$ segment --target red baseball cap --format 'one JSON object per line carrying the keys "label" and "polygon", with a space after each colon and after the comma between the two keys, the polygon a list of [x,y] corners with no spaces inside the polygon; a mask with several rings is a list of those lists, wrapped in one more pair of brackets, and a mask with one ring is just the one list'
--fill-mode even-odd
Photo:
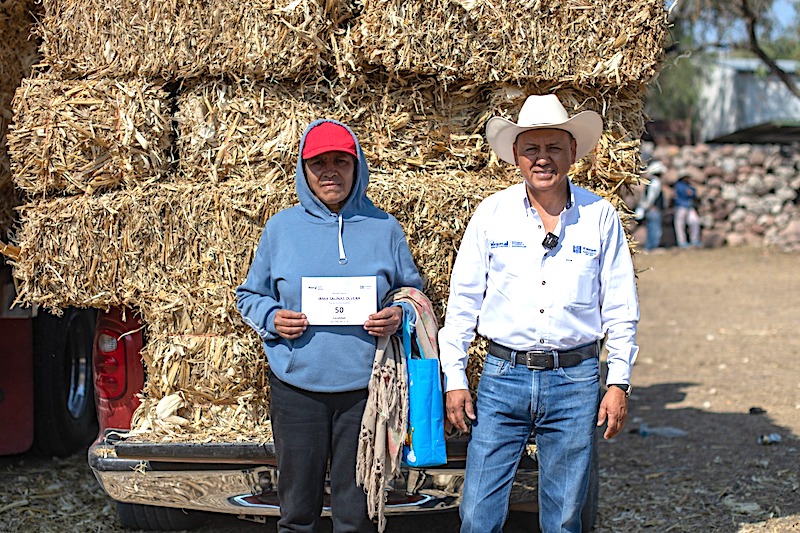
{"label": "red baseball cap", "polygon": [[356,146],[354,138],[346,128],[339,124],[325,121],[312,128],[306,135],[301,158],[306,159],[312,158],[320,154],[331,151],[340,151],[348,153],[357,158]]}

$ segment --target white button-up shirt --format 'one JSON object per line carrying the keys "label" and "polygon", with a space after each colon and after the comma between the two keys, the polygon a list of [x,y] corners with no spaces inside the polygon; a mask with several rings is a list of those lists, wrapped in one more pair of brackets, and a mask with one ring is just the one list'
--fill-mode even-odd
{"label": "white button-up shirt", "polygon": [[546,235],[542,220],[527,198],[525,183],[520,183],[487,198],[477,208],[467,227],[452,271],[445,323],[439,334],[440,354],[446,391],[469,388],[466,375],[467,351],[476,331],[480,334],[513,350],[551,349],[566,350],[595,341],[607,335],[608,365],[607,383],[629,384],[631,368],[638,352],[635,336],[639,312],[634,270],[625,233],[617,212],[609,202],[586,190],[571,184],[568,204],[561,214],[555,232],[559,243],[550,251],[541,244]]}

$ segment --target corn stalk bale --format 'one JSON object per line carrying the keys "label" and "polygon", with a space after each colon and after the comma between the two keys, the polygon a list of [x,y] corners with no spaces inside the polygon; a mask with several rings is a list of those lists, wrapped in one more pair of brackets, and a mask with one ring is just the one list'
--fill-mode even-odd
{"label": "corn stalk bale", "polygon": [[124,77],[131,76],[156,76],[171,77],[178,64],[180,43],[176,21],[176,13],[180,4],[179,0],[139,1],[125,0],[44,0],[44,14],[35,31],[42,40],[41,51],[45,61],[65,77],[108,76]]}
{"label": "corn stalk bale", "polygon": [[[272,442],[272,432],[269,417],[270,391],[267,376],[269,367],[260,341],[251,329],[247,328],[225,335],[181,335],[161,334],[149,339],[142,352],[148,376],[141,394],[141,401],[132,418],[133,440],[143,442]],[[487,340],[479,336],[471,346],[467,374],[470,391],[475,394],[487,351]]]}
{"label": "corn stalk bale", "polygon": [[240,320],[235,310],[233,290],[243,278],[266,219],[276,211],[295,202],[294,189],[287,191],[266,182],[230,182],[218,186],[161,184],[132,189],[120,189],[109,193],[33,200],[20,207],[20,229],[15,237],[22,250],[16,266],[20,300],[49,308],[126,306],[140,310],[146,324],[160,316],[174,316],[173,333],[211,332],[213,324],[239,324]]}
{"label": "corn stalk bale", "polygon": [[213,183],[228,179],[263,180],[283,179],[293,182],[299,143],[302,133],[311,121],[326,114],[325,96],[317,94],[316,102],[305,99],[291,86],[269,83],[227,82],[223,80],[206,80],[184,88],[178,99],[178,105],[175,117],[178,129],[177,144],[180,155],[179,170],[180,180]]}
{"label": "corn stalk bale", "polygon": [[650,80],[656,75],[663,60],[663,42],[667,34],[666,11],[662,0],[608,0],[601,2],[590,0],[530,0],[526,1],[452,0],[367,0],[346,48],[351,48],[368,63],[382,66],[391,71],[435,75],[444,80],[475,80],[481,82],[526,82],[569,83],[573,85],[622,85]]}
{"label": "corn stalk bale", "polygon": [[[31,0],[15,0],[0,3],[0,48],[0,92],[5,96],[12,95],[21,79],[29,75],[31,66],[39,60],[36,40],[30,37],[34,22],[32,12],[35,8],[35,2]],[[2,109],[6,109],[4,100]]]}
{"label": "corn stalk bale", "polygon": [[19,290],[17,299],[26,304],[37,304],[50,309],[69,307],[96,307],[123,306],[137,300],[130,286],[134,282],[131,274],[148,266],[139,266],[144,260],[136,246],[140,243],[131,241],[132,236],[139,236],[148,230],[143,218],[132,212],[129,202],[121,201],[116,193],[106,195],[61,197],[49,199],[38,199],[20,206],[20,228],[15,237],[22,251],[14,264]]}
{"label": "corn stalk bale", "polygon": [[116,80],[107,78],[94,80],[62,80],[51,76],[43,75],[23,80],[14,97],[14,123],[9,127],[8,140],[12,170],[17,186],[29,195],[89,193],[163,179],[168,169],[171,125],[169,97],[160,83],[146,79]]}
{"label": "corn stalk bale", "polygon": [[[257,336],[242,323],[235,308],[235,287],[244,279],[266,219],[279,209],[296,203],[293,191],[269,191],[269,184],[228,181],[215,187],[165,184],[137,189],[123,189],[104,194],[67,197],[32,202],[22,207],[22,227],[19,233],[23,253],[15,265],[22,299],[53,307],[126,305],[140,310],[143,322],[148,325],[148,342],[143,353],[149,377],[138,422],[142,428],[179,438],[186,419],[185,438],[199,439],[196,429],[219,427],[218,433],[233,427],[252,428],[255,439],[266,415],[262,408],[268,404],[268,392],[258,380],[263,379],[265,363]],[[498,179],[461,173],[434,175],[406,172],[374,175],[369,193],[377,203],[395,213],[407,229],[415,258],[426,279],[429,292],[437,299],[437,310],[444,307],[447,280],[458,240],[474,207],[485,196],[508,185]],[[153,422],[152,412],[164,397],[179,393],[186,403],[183,411],[172,413],[178,418]],[[226,381],[228,388],[213,398],[202,400],[206,385],[210,379],[216,384]],[[219,420],[238,420],[226,426]]]}
{"label": "corn stalk bale", "polygon": [[481,132],[487,109],[472,85],[446,90],[433,78],[418,77],[410,80],[396,77],[375,76],[361,79],[358,84],[335,83],[329,86],[314,85],[311,79],[307,85],[289,86],[279,84],[215,81],[205,81],[187,89],[180,95],[177,114],[181,177],[193,181],[217,181],[229,178],[258,179],[271,175],[290,177],[294,175],[300,138],[309,123],[318,118],[337,119],[351,126],[357,135],[371,167],[388,166],[402,170],[414,169],[441,170],[456,168],[471,169],[486,163]]}
{"label": "corn stalk bale", "polygon": [[[265,222],[274,213],[297,202],[293,184],[229,180],[216,186],[193,184],[164,184],[136,189],[122,189],[108,193],[31,201],[20,208],[21,227],[17,237],[22,251],[16,265],[20,300],[48,307],[103,307],[123,305],[139,309],[145,323],[170,321],[170,332],[181,334],[224,332],[241,324],[235,305],[234,289],[245,278]],[[459,238],[472,211],[483,197],[507,185],[502,179],[459,172],[434,174],[406,172],[373,173],[369,193],[378,205],[395,214],[410,234],[409,240],[420,268],[436,269],[425,276],[438,287],[439,300],[444,299],[449,266],[455,249],[444,244]]]}
{"label": "corn stalk bale", "polygon": [[[177,315],[169,309],[158,309],[141,302],[148,310],[141,315],[148,328],[148,342],[142,353],[149,378],[143,392],[144,401],[136,414],[134,428],[141,439],[200,441],[209,437],[254,440],[262,438],[268,415],[269,392],[265,380],[267,365],[260,341],[251,329],[238,320],[210,323],[204,317],[208,315],[221,316],[213,308],[224,305],[230,306],[223,314],[232,315],[236,313],[231,286],[230,299],[221,294],[202,295],[202,287],[208,286],[182,269],[180,275],[172,276],[174,293],[177,278],[184,282],[185,298],[204,299],[204,305],[183,305]],[[450,272],[460,237],[473,210],[484,197],[508,186],[511,182],[496,176],[477,176],[459,171],[435,174],[418,171],[373,173],[368,193],[378,205],[398,217],[406,232],[412,252],[425,280],[425,289],[442,318],[447,296]],[[261,227],[249,227],[250,234],[242,234],[235,240],[241,259],[238,276],[243,281],[261,232]],[[180,408],[173,411],[158,410],[165,398],[181,398]],[[224,236],[206,234],[193,237],[200,242],[218,239]],[[153,274],[152,286],[163,286],[158,274]],[[208,211],[208,205],[189,208],[199,213]],[[204,224],[193,219],[186,227]],[[219,275],[217,285],[224,284]]]}
{"label": "corn stalk bale", "polygon": [[14,208],[21,203],[8,173],[4,171],[0,170],[0,249],[3,242],[8,242],[7,236],[13,227],[15,219],[15,215]]}
{"label": "corn stalk bale", "polygon": [[[526,95],[556,92],[572,113],[589,109],[600,112],[605,122],[605,137],[597,152],[598,166],[589,158],[576,167],[576,174],[611,192],[619,183],[634,179],[638,166],[635,154],[644,125],[642,110],[644,84],[634,84],[622,87],[575,87],[532,83],[523,86],[464,83],[444,87],[434,76],[402,76],[376,75],[355,82],[292,86],[270,83],[229,82],[222,80],[205,81],[185,88],[180,96],[176,116],[180,157],[180,179],[197,182],[218,181],[226,179],[291,179],[295,171],[299,141],[306,126],[315,118],[333,118],[348,124],[355,131],[371,168],[405,171],[447,172],[455,170],[479,172],[488,165],[497,165],[497,160],[484,141],[485,122],[492,116],[499,115],[515,119]],[[629,156],[620,157],[627,147],[633,148]]]}
{"label": "corn stalk bale", "polygon": [[[346,3],[330,0],[258,0],[246,2],[231,2],[227,0],[206,0],[202,2],[184,0],[178,15],[177,27],[184,29],[183,42],[193,43],[183,49],[185,55],[179,59],[186,67],[178,73],[179,77],[186,78],[207,72],[211,76],[247,76],[272,79],[293,79],[309,72],[315,72],[321,65],[321,56],[327,50],[336,24],[352,15]],[[202,71],[197,65],[203,65]]]}
{"label": "corn stalk bale", "polygon": [[227,334],[174,335],[157,322],[148,325],[148,342],[141,353],[149,375],[142,393],[142,402],[132,418],[132,427],[139,440],[180,441],[253,441],[260,442],[272,440],[269,420],[269,394],[266,358],[257,335],[249,328]]}
{"label": "corn stalk bale", "polygon": [[482,134],[485,122],[491,110],[487,106],[487,89],[474,83],[452,84],[446,88],[433,76],[399,76],[391,74],[380,76],[374,75],[363,78],[338,98],[339,105],[350,110],[355,117],[354,129],[359,136],[371,166],[377,169],[430,172],[479,171],[486,163],[488,155]]}
{"label": "corn stalk bale", "polygon": [[44,16],[37,30],[43,40],[42,51],[46,61],[67,76],[96,77],[154,76],[169,79],[181,79],[204,75],[217,76],[226,75],[281,79],[293,78],[319,68],[321,54],[328,45],[335,25],[350,16],[344,4],[334,1],[298,0],[256,0],[245,2],[232,2],[225,0],[44,0]]}
{"label": "corn stalk bale", "polygon": [[[453,172],[457,170],[484,176],[508,173],[508,165],[499,161],[484,139],[485,125],[491,116],[503,116],[515,121],[527,95],[556,93],[571,115],[588,109],[598,112],[604,120],[603,136],[594,152],[576,163],[571,173],[575,181],[610,199],[618,195],[619,191],[637,182],[640,163],[638,152],[639,140],[644,130],[643,102],[646,88],[644,84],[634,84],[618,87],[579,87],[532,82],[521,86],[510,84],[456,84],[447,88],[430,77],[416,76],[406,85],[396,77],[397,83],[368,84],[364,97],[356,93],[338,101],[362,104],[354,126],[372,168],[381,171]],[[386,88],[384,94],[371,98],[367,95],[378,93],[377,84]]]}

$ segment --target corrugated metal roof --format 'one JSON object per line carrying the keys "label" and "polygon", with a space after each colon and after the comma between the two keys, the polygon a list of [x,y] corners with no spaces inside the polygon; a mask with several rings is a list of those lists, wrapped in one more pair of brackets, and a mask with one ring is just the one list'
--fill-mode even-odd
{"label": "corrugated metal roof", "polygon": [[784,122],[770,122],[747,128],[741,129],[714,139],[710,139],[706,142],[713,143],[739,143],[762,144],[788,144],[800,142],[800,122],[794,121],[788,121]]}
{"label": "corrugated metal roof", "polygon": [[[741,72],[754,72],[758,70],[763,70],[768,68],[760,59],[754,58],[721,58],[714,62],[714,63],[720,66],[728,67]],[[779,59],[775,62],[782,71],[793,74],[797,73],[800,68],[800,61],[783,59]]]}

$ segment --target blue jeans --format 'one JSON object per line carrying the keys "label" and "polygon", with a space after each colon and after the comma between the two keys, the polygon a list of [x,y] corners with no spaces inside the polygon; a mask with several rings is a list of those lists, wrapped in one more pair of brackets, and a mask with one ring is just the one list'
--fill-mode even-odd
{"label": "blue jeans", "polygon": [[649,208],[646,213],[646,237],[645,250],[652,250],[659,247],[662,235],[662,211],[656,208]]}
{"label": "blue jeans", "polygon": [[460,509],[463,533],[478,533],[501,532],[508,515],[510,493],[518,463],[532,429],[536,437],[539,466],[539,512],[540,528],[543,533],[566,532],[581,533],[581,510],[588,491],[592,447],[594,443],[600,391],[598,359],[589,359],[574,367],[538,371],[487,354],[477,393],[477,420],[473,423],[471,440],[468,448],[465,481]]}

